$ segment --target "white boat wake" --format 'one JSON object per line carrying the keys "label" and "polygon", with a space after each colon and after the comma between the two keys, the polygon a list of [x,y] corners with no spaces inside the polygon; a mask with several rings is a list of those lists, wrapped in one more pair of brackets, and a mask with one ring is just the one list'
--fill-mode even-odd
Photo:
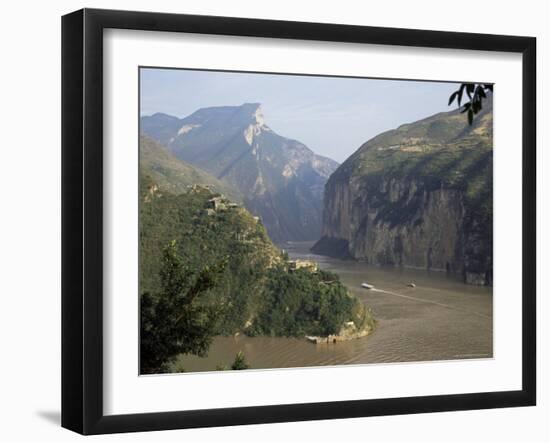
{"label": "white boat wake", "polygon": [[439,306],[445,308],[453,310],[461,311],[463,312],[481,317],[490,319],[492,316],[487,315],[477,312],[458,308],[454,306],[423,298],[411,296],[394,292],[376,288],[373,287],[369,292],[376,292],[383,293],[403,298],[408,299],[419,302],[427,303]]}

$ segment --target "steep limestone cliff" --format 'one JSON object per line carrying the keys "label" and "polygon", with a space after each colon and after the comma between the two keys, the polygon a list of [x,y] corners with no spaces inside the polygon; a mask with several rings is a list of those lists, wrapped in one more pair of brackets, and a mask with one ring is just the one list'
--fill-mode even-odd
{"label": "steep limestone cliff", "polygon": [[492,285],[492,107],[489,102],[470,128],[464,115],[457,112],[443,113],[380,135],[366,143],[332,174],[325,187],[322,237],[313,248],[315,253],[363,260],[374,264],[401,265],[459,273],[469,284]]}

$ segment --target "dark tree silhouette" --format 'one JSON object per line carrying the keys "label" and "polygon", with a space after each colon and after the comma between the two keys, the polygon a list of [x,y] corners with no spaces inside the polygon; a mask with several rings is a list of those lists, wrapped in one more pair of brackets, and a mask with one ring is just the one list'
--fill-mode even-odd
{"label": "dark tree silhouette", "polygon": [[[462,83],[458,89],[450,95],[448,105],[450,106],[456,99],[458,106],[463,114],[467,112],[468,123],[472,125],[474,116],[480,111],[482,110],[482,106],[483,100],[487,98],[487,92],[493,92],[493,84]],[[465,92],[469,100],[462,105],[462,100]]]}
{"label": "dark tree silhouette", "polygon": [[215,323],[219,314],[218,309],[200,302],[198,298],[216,285],[218,279],[226,265],[225,261],[213,267],[206,266],[196,273],[186,267],[177,252],[176,242],[172,241],[163,251],[163,265],[160,272],[161,282],[161,290],[155,294],[146,292],[141,295],[140,362],[142,374],[158,373],[166,370],[166,364],[174,360],[178,354],[187,353],[205,356],[215,331]]}

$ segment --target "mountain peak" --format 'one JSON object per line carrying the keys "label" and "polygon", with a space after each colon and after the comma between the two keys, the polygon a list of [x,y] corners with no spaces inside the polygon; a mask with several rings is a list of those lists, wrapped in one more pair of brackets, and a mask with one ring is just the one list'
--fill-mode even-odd
{"label": "mountain peak", "polygon": [[316,155],[302,143],[278,135],[265,124],[261,103],[244,103],[234,106],[220,106],[199,109],[173,126],[159,127],[142,123],[143,132],[166,144],[169,151],[179,159],[209,173],[243,195],[243,204],[254,213],[262,217],[262,222],[272,237],[278,241],[293,240],[312,240],[317,238],[321,230],[321,214],[323,189],[328,177],[337,166],[335,162]]}
{"label": "mountain peak", "polygon": [[243,107],[245,106],[249,106],[251,110],[253,110],[252,114],[252,118],[253,122],[254,123],[259,126],[265,126],[265,121],[261,105],[260,103],[254,103],[250,104],[244,104]]}
{"label": "mountain peak", "polygon": [[180,121],[185,124],[203,124],[207,122],[213,123],[215,120],[219,124],[227,124],[245,128],[251,125],[265,125],[260,103],[245,103],[240,105],[219,106],[200,108],[189,116]]}
{"label": "mountain peak", "polygon": [[252,117],[257,123],[262,124],[264,123],[264,119],[262,110],[261,103],[245,103],[239,107],[246,113],[250,113]]}
{"label": "mountain peak", "polygon": [[157,112],[148,117],[149,118],[153,118],[158,120],[161,119],[168,121],[171,121],[180,120],[176,117],[162,112]]}
{"label": "mountain peak", "polygon": [[244,103],[241,105],[236,107],[238,107],[253,110],[255,111],[256,110],[261,108],[261,103]]}

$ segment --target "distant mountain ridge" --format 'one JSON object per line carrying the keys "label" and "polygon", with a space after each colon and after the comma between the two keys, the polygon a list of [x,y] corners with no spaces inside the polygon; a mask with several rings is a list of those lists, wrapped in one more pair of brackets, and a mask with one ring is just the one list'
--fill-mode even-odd
{"label": "distant mountain ridge", "polygon": [[302,143],[279,135],[266,125],[259,103],[247,103],[240,106],[227,106],[203,108],[183,119],[159,113],[141,118],[141,132],[163,144],[176,157],[211,174],[221,181],[234,189],[243,196],[244,205],[252,212],[260,216],[271,238],[276,242],[310,240],[317,240],[321,231],[322,205],[324,185],[334,170],[338,167],[338,163],[330,159],[317,155]]}

